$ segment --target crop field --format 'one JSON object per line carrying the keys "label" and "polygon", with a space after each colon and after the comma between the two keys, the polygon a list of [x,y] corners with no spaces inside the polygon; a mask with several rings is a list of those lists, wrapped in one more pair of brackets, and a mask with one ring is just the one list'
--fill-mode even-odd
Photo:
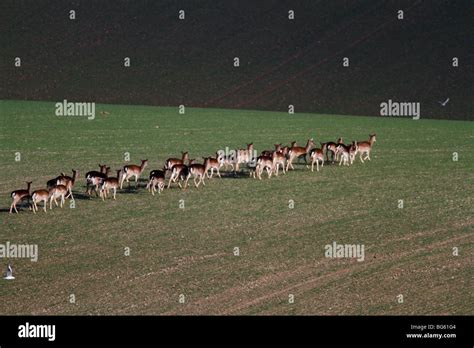
{"label": "crop field", "polygon": [[[179,114],[177,107],[132,106],[97,104],[95,119],[55,116],[53,102],[0,101],[1,145],[0,201],[1,243],[38,244],[38,262],[23,258],[1,259],[2,273],[10,261],[16,277],[15,281],[0,281],[0,314],[64,315],[83,314],[190,314],[281,314],[285,315],[470,314],[474,312],[473,292],[474,260],[474,205],[472,199],[474,172],[474,127],[473,122],[379,117],[346,116],[237,110],[186,108],[185,114]],[[361,163],[358,156],[352,166],[341,166],[328,163],[318,172],[311,172],[302,162],[286,174],[260,180],[248,177],[245,167],[238,176],[223,171],[223,177],[206,180],[206,185],[182,190],[175,185],[154,197],[144,188],[150,170],[163,168],[165,159],[178,156],[185,150],[201,164],[203,156],[214,155],[218,149],[240,149],[252,141],[258,153],[278,143],[304,145],[309,137],[317,144],[343,137],[345,142],[368,140],[369,132],[378,134],[369,162]],[[17,214],[9,214],[11,191],[27,187],[25,181],[33,181],[32,190],[45,188],[47,181],[63,172],[71,176],[71,169],[79,169],[79,178],[74,187],[75,203],[32,214],[25,203]],[[119,191],[115,201],[85,196],[85,172],[98,169],[98,163],[110,166],[113,174],[125,164],[140,164],[141,158],[150,160],[137,189],[132,185]],[[335,243],[364,245],[365,259],[325,257],[325,246]]]}

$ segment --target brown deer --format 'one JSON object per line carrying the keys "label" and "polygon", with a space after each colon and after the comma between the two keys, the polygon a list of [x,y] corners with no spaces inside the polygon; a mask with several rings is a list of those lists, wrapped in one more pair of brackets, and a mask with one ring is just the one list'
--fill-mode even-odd
{"label": "brown deer", "polygon": [[[179,187],[182,188],[181,181],[185,181],[184,189],[186,189],[187,183],[187,179],[189,175],[189,169],[187,165],[183,164],[177,164],[172,167],[171,174],[171,176],[169,180],[167,188],[169,189],[171,185],[172,182],[176,183],[177,181]],[[189,160],[189,165],[193,164],[194,160]]]}
{"label": "brown deer", "polygon": [[10,195],[12,199],[12,204],[11,204],[9,213],[12,214],[12,210],[13,208],[18,215],[18,209],[17,211],[16,205],[23,200],[26,199],[29,201],[31,197],[30,194],[30,190],[32,182],[27,182],[27,189],[21,189],[13,191]]}
{"label": "brown deer", "polygon": [[53,188],[58,184],[58,180],[62,178],[65,174],[61,172],[60,175],[52,179],[47,181],[46,185],[48,190],[52,189]]}
{"label": "brown deer", "polygon": [[365,160],[369,160],[370,162],[370,153],[373,145],[376,141],[376,134],[371,134],[369,135],[369,139],[370,140],[366,141],[357,142],[358,148],[358,150],[357,150],[360,154],[360,159],[363,164],[364,162],[363,155],[366,154]]}
{"label": "brown deer", "polygon": [[121,175],[122,170],[120,169],[118,170],[117,171],[117,177],[109,177],[105,178],[102,182],[101,189],[100,193],[103,201],[106,199],[108,194],[109,194],[110,190],[113,190],[113,198],[115,201],[116,197],[116,192],[120,185],[120,181]]}
{"label": "brown deer", "polygon": [[163,192],[165,184],[165,177],[166,169],[162,170],[155,170],[151,171],[149,177],[149,181],[147,185],[147,189],[154,195],[157,190],[156,187],[158,187],[158,192],[160,195],[162,191]]}
{"label": "brown deer", "polygon": [[92,188],[93,186],[94,188],[97,196],[99,196],[99,192],[98,191],[99,187],[104,179],[107,178],[110,168],[109,166],[99,164],[100,169],[99,173],[98,171],[93,171],[87,172],[85,176],[86,180],[86,192],[89,196],[90,198],[91,194],[90,192]]}
{"label": "brown deer", "polygon": [[329,162],[329,153],[331,153],[331,159],[333,164],[336,159],[337,162],[338,158],[336,156],[336,147],[340,144],[344,144],[343,139],[341,136],[337,141],[336,143],[334,142],[320,143],[322,147],[323,152],[327,153],[326,154],[326,161]]}
{"label": "brown deer", "polygon": [[182,158],[181,159],[175,158],[168,158],[165,162],[165,167],[164,165],[165,170],[167,170],[171,171],[173,166],[179,164],[185,164],[185,162],[189,160],[189,157],[188,152],[181,152],[182,156]]}
{"label": "brown deer", "polygon": [[[188,182],[190,177],[193,176],[194,178],[194,183],[196,188],[198,188],[201,182],[205,187],[205,183],[204,180],[206,176],[206,165],[202,164],[193,163],[188,166],[188,177],[187,175],[185,186],[186,186]],[[198,180],[197,182],[195,181]]]}
{"label": "brown deer", "polygon": [[324,165],[324,150],[322,149],[315,149],[317,148],[310,150],[309,156],[311,160],[311,171],[314,172],[314,165],[316,162],[317,170],[319,173],[319,161],[321,161],[321,167],[325,166]]}
{"label": "brown deer", "polygon": [[62,185],[66,186],[68,190],[68,195],[64,198],[68,198],[70,197],[73,201],[74,199],[72,192],[72,189],[75,183],[78,174],[77,170],[72,169],[73,175],[72,177],[66,176],[67,175],[62,175],[58,178],[57,183],[57,185]]}
{"label": "brown deer", "polygon": [[65,185],[59,184],[49,190],[49,191],[50,211],[52,208],[52,203],[54,199],[54,201],[56,206],[58,206],[57,198],[60,198],[60,206],[62,209],[65,202],[65,197],[68,192],[68,188]]}
{"label": "brown deer", "polygon": [[129,178],[134,177],[135,179],[136,187],[138,187],[138,179],[141,174],[148,163],[148,159],[144,159],[146,160],[141,160],[141,162],[140,166],[136,165],[125,165],[123,168],[123,173],[122,178],[120,184],[120,188],[122,189],[124,180],[125,181],[127,181],[129,188],[130,186]]}
{"label": "brown deer", "polygon": [[279,167],[281,164],[282,168],[283,174],[285,174],[285,166],[286,156],[281,149],[281,145],[278,147],[276,147],[275,151],[272,152],[272,167],[274,172],[277,177],[278,175],[279,171]]}
{"label": "brown deer", "polygon": [[[272,157],[268,156],[259,156],[257,159],[255,172],[260,181],[262,179],[261,175],[264,169],[265,170],[267,171],[268,178],[272,178],[271,177],[273,170],[273,161]],[[255,174],[254,177],[255,179]]]}
{"label": "brown deer", "polygon": [[237,150],[236,149],[237,157],[235,162],[234,173],[236,173],[239,171],[239,165],[251,162],[254,156],[253,151],[254,153],[254,147],[253,143],[249,143],[251,144],[247,144],[247,149],[243,149]]}
{"label": "brown deer", "polygon": [[[219,171],[223,164],[216,158],[210,157],[203,157],[204,161],[204,165],[206,168],[206,173],[208,178],[212,178],[215,169],[217,174],[219,178],[221,178],[220,171]],[[209,175],[209,171],[210,169],[210,173]]]}
{"label": "brown deer", "polygon": [[44,211],[46,214],[47,210],[47,202],[50,197],[50,191],[44,189],[40,189],[33,192],[31,196],[32,197],[33,211],[36,215],[36,211],[38,211],[38,208],[37,203],[44,202]]}
{"label": "brown deer", "polygon": [[292,164],[292,161],[296,158],[304,156],[309,152],[312,146],[314,146],[314,142],[312,138],[308,140],[306,146],[307,147],[303,147],[295,146],[291,147],[289,151],[289,158],[287,162],[286,170],[287,172],[290,166],[294,171],[294,168]]}
{"label": "brown deer", "polygon": [[358,150],[358,146],[357,142],[353,141],[351,145],[339,144],[336,148],[336,156],[338,155],[340,156],[339,167],[341,164],[348,165],[346,166],[352,165],[355,158],[355,156]]}

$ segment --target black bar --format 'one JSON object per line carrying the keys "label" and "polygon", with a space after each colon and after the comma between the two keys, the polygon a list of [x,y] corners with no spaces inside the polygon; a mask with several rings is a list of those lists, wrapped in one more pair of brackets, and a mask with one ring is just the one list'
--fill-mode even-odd
{"label": "black bar", "polygon": [[[169,316],[62,316],[2,316],[0,320],[0,344],[2,348],[20,344],[24,345],[91,344],[124,344],[128,345],[147,344],[227,344],[231,343],[244,344],[283,344],[287,345],[302,344],[341,344],[345,345],[356,344],[391,344],[467,346],[471,347],[474,341],[472,316],[372,316],[368,317],[342,316],[304,316],[290,317],[234,316],[230,317],[202,316],[173,317]],[[51,342],[46,338],[19,338],[19,326],[28,323],[32,325],[55,325],[55,339]],[[408,338],[406,334],[455,334],[456,338]]]}

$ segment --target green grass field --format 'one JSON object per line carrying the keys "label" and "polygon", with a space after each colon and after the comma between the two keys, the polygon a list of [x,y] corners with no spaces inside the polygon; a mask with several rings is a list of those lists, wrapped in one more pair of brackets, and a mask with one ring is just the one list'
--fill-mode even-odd
{"label": "green grass field", "polygon": [[[251,111],[187,108],[184,116],[174,107],[97,105],[96,118],[54,116],[54,103],[1,101],[1,157],[0,192],[1,243],[38,244],[39,262],[22,259],[10,259],[17,278],[12,281],[0,280],[0,314],[11,314],[336,314],[372,315],[379,314],[473,314],[474,212],[472,199],[474,171],[473,150],[474,126],[473,122],[342,116]],[[260,181],[244,177],[216,178],[206,182],[206,186],[182,191],[175,187],[153,197],[143,188],[150,169],[162,169],[165,158],[179,156],[181,151],[189,151],[191,159],[213,154],[219,149],[245,147],[245,143],[253,142],[258,151],[295,140],[302,145],[311,136],[317,142],[334,141],[341,135],[346,142],[366,139],[371,132],[378,133],[370,161],[362,165],[358,158],[352,167],[325,165],[322,171],[313,173],[300,164],[286,175]],[[75,187],[76,208],[56,208],[35,215],[24,206],[18,214],[8,214],[11,190],[25,188],[25,181],[33,181],[33,189],[43,188],[48,180],[63,172],[70,174],[72,168],[80,170],[80,177]],[[114,170],[124,165],[124,152],[130,152],[132,164],[148,157],[150,163],[142,177],[141,188],[120,191],[116,201],[83,197],[85,183],[84,174],[104,163]],[[325,258],[324,245],[333,243],[365,244],[365,261]],[[0,259],[1,272],[5,271],[8,260]],[[400,198],[405,202],[402,210],[397,207]],[[15,161],[15,152],[21,153],[21,161]],[[459,256],[453,256],[453,247],[459,248]],[[294,200],[295,209],[289,209],[289,200]],[[453,152],[458,152],[459,160],[453,161]],[[239,247],[240,255],[234,256],[234,247]],[[75,303],[69,303],[71,293],[75,295]],[[123,255],[126,247],[130,248],[130,256]],[[178,208],[182,198],[186,208]],[[289,295],[294,295],[294,303],[289,303]],[[180,293],[184,295],[184,303],[179,302]]]}

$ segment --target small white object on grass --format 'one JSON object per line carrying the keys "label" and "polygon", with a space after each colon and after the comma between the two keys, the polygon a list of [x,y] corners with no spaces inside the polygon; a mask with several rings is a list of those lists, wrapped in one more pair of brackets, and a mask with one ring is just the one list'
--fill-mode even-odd
{"label": "small white object on grass", "polygon": [[4,279],[9,280],[15,279],[15,277],[13,275],[13,271],[10,264],[8,264],[7,268],[6,277],[5,275]]}

